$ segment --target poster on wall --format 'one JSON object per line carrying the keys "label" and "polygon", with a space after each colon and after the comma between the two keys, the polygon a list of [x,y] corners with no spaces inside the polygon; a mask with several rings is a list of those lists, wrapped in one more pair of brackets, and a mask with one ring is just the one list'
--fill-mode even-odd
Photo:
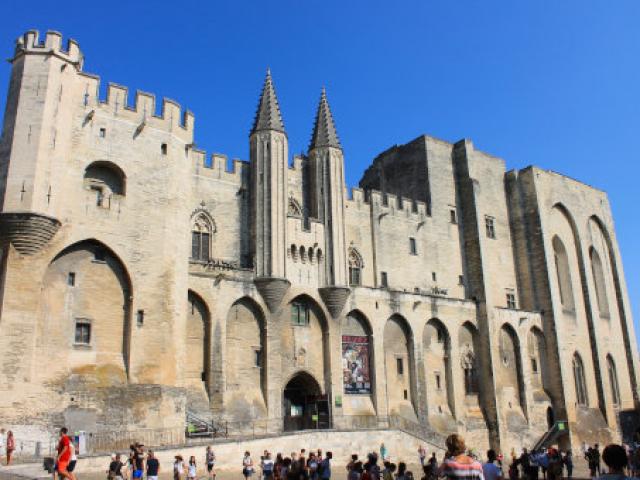
{"label": "poster on wall", "polygon": [[369,340],[367,336],[356,336],[342,335],[342,358],[343,374],[344,394],[371,394],[369,354]]}

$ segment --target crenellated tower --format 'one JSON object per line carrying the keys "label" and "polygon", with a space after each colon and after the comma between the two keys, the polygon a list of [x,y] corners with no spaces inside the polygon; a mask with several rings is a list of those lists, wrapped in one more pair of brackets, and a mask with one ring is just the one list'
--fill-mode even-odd
{"label": "crenellated tower", "polygon": [[286,257],[286,215],[287,198],[286,194],[287,176],[288,142],[270,71],[268,69],[253,126],[250,135],[250,148],[252,211],[252,249],[254,256],[257,286],[271,310],[276,309],[290,284],[286,279],[285,263]]}
{"label": "crenellated tower", "polygon": [[309,151],[309,161],[311,176],[311,215],[323,222],[325,230],[325,250],[326,254],[325,271],[326,286],[319,291],[333,316],[337,318],[350,291],[347,287],[347,267],[345,233],[345,219],[344,204],[345,186],[343,153],[327,98],[325,89],[323,87],[316,115]]}
{"label": "crenellated tower", "polygon": [[0,216],[0,235],[2,243],[9,242],[22,254],[32,254],[40,250],[55,234],[60,225],[57,209],[56,194],[52,186],[57,167],[56,162],[64,153],[70,137],[71,94],[65,89],[73,80],[75,74],[81,70],[83,58],[77,43],[71,39],[63,48],[61,33],[48,31],[42,42],[37,31],[29,31],[17,41],[12,63],[12,71],[0,145],[0,208],[3,212]]}

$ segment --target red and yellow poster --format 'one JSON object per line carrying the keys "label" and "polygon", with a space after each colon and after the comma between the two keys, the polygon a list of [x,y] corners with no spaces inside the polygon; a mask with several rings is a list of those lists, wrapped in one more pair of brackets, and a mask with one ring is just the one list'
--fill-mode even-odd
{"label": "red and yellow poster", "polygon": [[343,374],[344,394],[371,394],[369,340],[368,336],[356,336],[342,335],[342,358]]}

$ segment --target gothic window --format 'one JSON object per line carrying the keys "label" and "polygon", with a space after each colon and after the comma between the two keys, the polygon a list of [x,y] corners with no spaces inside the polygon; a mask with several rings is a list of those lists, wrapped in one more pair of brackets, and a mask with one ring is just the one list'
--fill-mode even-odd
{"label": "gothic window", "polygon": [[567,252],[563,243],[558,236],[554,236],[552,241],[554,253],[554,258],[561,303],[564,309],[570,311],[574,311],[574,300],[572,287],[572,283]]}
{"label": "gothic window", "polygon": [[593,277],[600,318],[609,318],[609,309],[606,291],[606,285],[605,283],[603,266],[598,252],[591,246],[590,253],[590,257]]}
{"label": "gothic window", "polygon": [[302,263],[306,263],[307,259],[307,257],[306,250],[304,246],[301,246],[299,250],[300,254],[300,258]]}
{"label": "gothic window", "polygon": [[202,211],[194,218],[192,230],[192,246],[191,259],[195,261],[208,262],[211,257],[211,246],[212,236],[214,232],[214,225],[212,219]]}
{"label": "gothic window", "polygon": [[417,248],[416,239],[412,237],[409,238],[410,248],[410,254],[413,255],[417,255]]}
{"label": "gothic window", "polygon": [[468,395],[473,395],[478,393],[477,375],[475,354],[469,345],[466,345],[462,354],[461,363],[464,374],[464,379],[465,393]]}
{"label": "gothic window", "polygon": [[299,203],[292,197],[290,197],[288,203],[288,215],[294,217],[301,218],[302,216],[302,210]]}
{"label": "gothic window", "polygon": [[614,405],[620,405],[620,397],[619,386],[618,382],[617,373],[614,361],[611,355],[607,355],[607,366],[609,379],[610,383],[611,395],[612,401]]}
{"label": "gothic window", "polygon": [[349,267],[349,285],[353,286],[357,286],[361,285],[361,272],[363,267],[363,263],[362,258],[358,251],[354,248],[350,248],[349,251],[348,263]]}
{"label": "gothic window", "polygon": [[573,359],[573,369],[575,386],[576,400],[577,404],[579,405],[588,406],[588,397],[585,377],[584,366],[580,355],[576,352]]}
{"label": "gothic window", "polygon": [[381,287],[384,288],[388,288],[388,279],[387,272],[381,272]]}

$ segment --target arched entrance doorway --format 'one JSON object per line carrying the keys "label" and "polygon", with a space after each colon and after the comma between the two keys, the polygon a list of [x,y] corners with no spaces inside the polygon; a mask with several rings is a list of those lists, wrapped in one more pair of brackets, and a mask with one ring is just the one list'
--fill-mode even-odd
{"label": "arched entrance doorway", "polygon": [[290,379],[284,389],[283,396],[283,407],[284,431],[293,431],[309,429],[317,429],[330,428],[330,419],[329,404],[327,396],[322,394],[320,387],[318,383],[313,376],[306,372],[299,372]]}

